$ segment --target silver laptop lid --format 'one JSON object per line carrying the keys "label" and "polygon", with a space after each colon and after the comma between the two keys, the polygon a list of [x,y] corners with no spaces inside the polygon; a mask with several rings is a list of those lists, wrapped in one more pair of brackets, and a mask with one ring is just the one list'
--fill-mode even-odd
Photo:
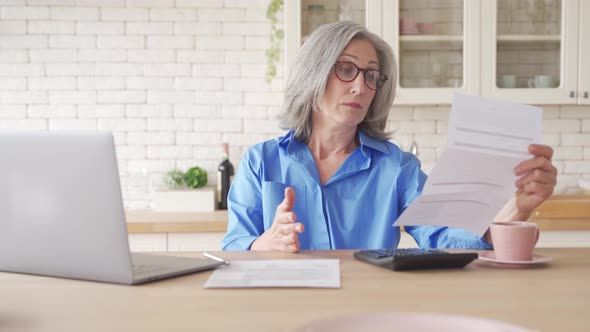
{"label": "silver laptop lid", "polygon": [[97,132],[6,132],[0,135],[0,270],[80,279],[122,283],[131,283],[133,276],[113,138],[111,133]]}

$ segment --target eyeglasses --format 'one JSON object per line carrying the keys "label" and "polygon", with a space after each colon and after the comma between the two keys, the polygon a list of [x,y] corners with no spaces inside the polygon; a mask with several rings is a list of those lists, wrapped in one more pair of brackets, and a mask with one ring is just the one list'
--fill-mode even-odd
{"label": "eyeglasses", "polygon": [[364,69],[360,68],[353,63],[345,61],[339,61],[335,63],[335,71],[336,77],[340,80],[344,82],[350,82],[356,79],[359,73],[362,71],[364,75],[364,81],[367,87],[372,90],[378,90],[388,79],[388,77],[378,70],[374,69]]}

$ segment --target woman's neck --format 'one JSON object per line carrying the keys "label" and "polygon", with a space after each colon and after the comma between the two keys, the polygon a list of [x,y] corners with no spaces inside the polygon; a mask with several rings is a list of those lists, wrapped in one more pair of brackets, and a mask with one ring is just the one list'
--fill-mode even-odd
{"label": "woman's neck", "polygon": [[346,130],[312,130],[310,138],[307,144],[313,155],[316,160],[322,160],[330,157],[339,156],[347,156],[358,147],[357,133],[348,129]]}

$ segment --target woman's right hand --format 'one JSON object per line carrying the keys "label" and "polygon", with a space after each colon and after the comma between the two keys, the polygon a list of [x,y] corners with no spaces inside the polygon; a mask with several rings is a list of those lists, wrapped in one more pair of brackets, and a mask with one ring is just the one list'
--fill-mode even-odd
{"label": "woman's right hand", "polygon": [[285,198],[279,205],[276,210],[275,218],[271,227],[266,231],[252,243],[251,250],[276,250],[286,252],[297,253],[300,249],[300,244],[298,238],[298,234],[304,232],[304,224],[296,222],[297,217],[293,210],[295,199],[295,190],[288,186],[285,190]]}

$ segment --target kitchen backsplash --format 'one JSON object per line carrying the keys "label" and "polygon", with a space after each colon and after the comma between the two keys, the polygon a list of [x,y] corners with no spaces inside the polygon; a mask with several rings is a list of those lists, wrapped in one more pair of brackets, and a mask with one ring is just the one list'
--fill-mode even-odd
{"label": "kitchen backsplash", "polygon": [[[110,130],[115,136],[125,205],[129,208],[148,208],[153,192],[162,186],[162,174],[174,167],[187,168],[196,164],[208,170],[210,185],[215,185],[217,164],[221,161],[221,142],[230,143],[230,159],[237,167],[244,151],[257,142],[283,134],[277,126],[276,116],[282,103],[284,78],[281,63],[277,78],[270,84],[265,82],[266,62],[265,51],[269,44],[270,26],[265,16],[268,0],[83,0],[0,0],[0,130],[28,129],[41,130]],[[544,141],[555,148],[554,162],[559,170],[558,192],[575,192],[580,178],[590,178],[590,106],[545,106]],[[449,105],[393,107],[388,127],[396,131],[393,140],[407,151],[415,141],[426,173],[431,169],[445,145]]]}

